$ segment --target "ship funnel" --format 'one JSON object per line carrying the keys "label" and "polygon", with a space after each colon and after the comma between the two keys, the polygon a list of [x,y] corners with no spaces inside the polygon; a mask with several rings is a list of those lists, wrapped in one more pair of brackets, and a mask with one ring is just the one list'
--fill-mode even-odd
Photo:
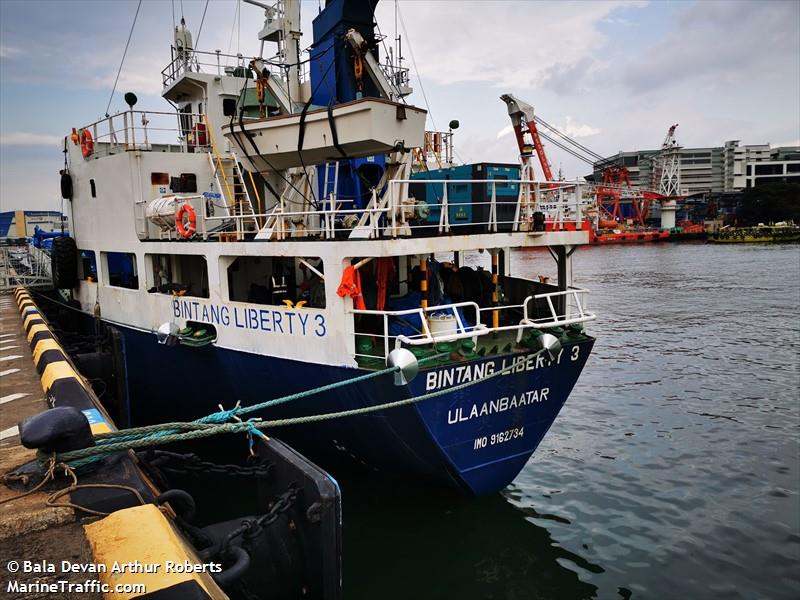
{"label": "ship funnel", "polygon": [[408,350],[404,348],[398,348],[389,353],[386,363],[388,367],[399,367],[399,370],[395,372],[394,378],[394,382],[396,386],[406,385],[416,377],[419,369],[419,365],[416,356]]}
{"label": "ship funnel", "polygon": [[548,356],[550,360],[555,360],[561,351],[561,343],[557,337],[548,333],[544,333],[537,338],[540,346],[540,352],[544,352]]}

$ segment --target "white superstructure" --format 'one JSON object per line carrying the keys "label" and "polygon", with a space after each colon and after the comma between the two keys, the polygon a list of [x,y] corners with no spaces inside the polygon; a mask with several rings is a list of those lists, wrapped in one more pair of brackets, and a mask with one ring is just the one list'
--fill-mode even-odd
{"label": "white superstructure", "polygon": [[[425,111],[407,104],[391,85],[387,97],[362,99],[329,107],[309,107],[309,88],[297,69],[281,69],[259,57],[252,60],[196,51],[183,25],[177,32],[172,62],[163,70],[163,96],[176,107],[175,113],[127,110],[77,129],[68,139],[68,162],[74,188],[71,215],[80,256],[80,281],[73,294],[85,312],[143,331],[154,331],[166,321],[208,327],[217,347],[323,364],[358,366],[361,316],[376,316],[380,332],[371,330],[378,356],[400,343],[423,344],[438,340],[472,339],[495,332],[549,327],[590,320],[582,304],[583,291],[572,289],[570,255],[575,246],[588,242],[588,227],[583,228],[583,207],[594,202],[590,185],[569,182],[481,181],[490,191],[483,219],[474,218],[468,232],[453,227],[449,220],[448,190],[457,182],[425,182],[441,188],[440,202],[423,204],[410,193],[415,149],[425,147]],[[463,253],[486,249],[493,257],[493,276],[500,274],[517,292],[486,307],[472,301],[434,306],[426,301],[411,311],[421,317],[422,329],[417,336],[391,336],[387,327],[397,311],[357,309],[351,296],[336,294],[349,266],[373,276],[375,259],[390,258],[401,276],[389,297],[407,294],[412,273],[437,255],[460,267]],[[361,208],[337,194],[338,159],[386,154],[385,172]],[[559,262],[559,283],[551,286],[511,273],[510,248],[550,246]],[[280,2],[268,16],[261,40],[281,42],[283,60],[297,62],[285,35],[294,31],[296,2]],[[427,324],[429,314],[444,310],[459,314],[454,305],[468,313],[470,323],[432,333]],[[496,188],[518,184],[512,219],[499,217]],[[543,226],[535,217],[545,203],[553,214],[570,215]],[[546,300],[551,314],[535,317],[529,311]],[[500,316],[511,309],[523,314],[512,325]],[[367,74],[380,81],[375,63],[367,60]],[[223,68],[220,61],[233,57],[236,67]],[[430,208],[439,208],[438,222],[429,220]]]}

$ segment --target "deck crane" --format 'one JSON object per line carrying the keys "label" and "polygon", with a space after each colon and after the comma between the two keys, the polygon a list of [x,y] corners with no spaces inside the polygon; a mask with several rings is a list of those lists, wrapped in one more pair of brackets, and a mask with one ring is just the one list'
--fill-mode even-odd
{"label": "deck crane", "polygon": [[552,171],[545,152],[538,130],[533,107],[510,94],[503,94],[500,98],[506,103],[522,159],[532,168],[531,159],[532,155],[531,143],[526,141],[525,134],[529,134],[538,157],[543,173],[545,181],[553,181]]}
{"label": "deck crane", "polygon": [[[500,97],[507,106],[523,163],[532,168],[532,145],[536,152],[546,181],[553,181],[551,168],[542,143],[543,139],[593,167],[603,167],[602,178],[602,185],[598,186],[598,227],[615,227],[629,217],[638,225],[644,225],[651,203],[658,195],[653,193],[634,190],[631,186],[629,170],[624,166],[611,164],[611,160],[602,156],[564,134],[535,114],[532,106],[510,94],[505,94]],[[623,214],[622,204],[631,205],[633,214]],[[525,133],[531,137],[532,144],[526,140]],[[546,188],[557,184],[545,184]],[[544,128],[540,132],[539,125]]]}

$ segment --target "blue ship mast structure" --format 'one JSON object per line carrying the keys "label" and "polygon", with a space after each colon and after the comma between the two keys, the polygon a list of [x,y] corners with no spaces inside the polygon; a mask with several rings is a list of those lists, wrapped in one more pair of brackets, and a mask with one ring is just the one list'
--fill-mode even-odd
{"label": "blue ship mast structure", "polygon": [[[313,21],[313,45],[310,51],[311,104],[317,107],[330,107],[366,97],[382,97],[379,89],[359,65],[361,61],[356,50],[344,39],[348,31],[355,30],[364,38],[368,51],[378,60],[378,39],[375,34],[376,25],[374,15],[378,0],[328,0],[324,8]],[[385,157],[382,155],[351,159],[343,155],[341,160],[318,166],[319,198],[326,198],[333,192],[344,209],[363,209],[369,201],[371,189],[378,184],[385,170]]]}

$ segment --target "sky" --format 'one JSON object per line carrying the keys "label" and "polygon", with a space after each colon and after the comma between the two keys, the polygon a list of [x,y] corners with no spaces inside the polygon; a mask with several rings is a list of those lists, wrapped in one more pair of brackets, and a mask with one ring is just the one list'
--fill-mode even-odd
{"label": "sky", "polygon": [[[670,125],[678,123],[677,140],[685,147],[721,146],[726,140],[740,140],[744,144],[800,145],[800,2],[796,0],[758,1],[639,1],[593,0],[570,2],[427,0],[381,0],[376,13],[378,24],[390,43],[397,29],[403,36],[404,65],[411,67],[414,92],[407,101],[429,109],[428,128],[444,129],[452,118],[461,122],[454,141],[460,162],[516,162],[518,153],[501,93],[511,93],[533,105],[538,116],[598,154],[660,147]],[[65,134],[104,116],[137,5],[137,0],[90,1],[0,0],[0,209],[59,209],[60,144]],[[263,23],[263,10],[236,0],[196,0],[143,0],[109,113],[124,109],[123,93],[136,92],[141,110],[171,110],[161,96],[161,71],[169,62],[174,20],[183,14],[199,49],[257,55],[259,43],[256,36]],[[568,179],[586,175],[592,168],[553,145],[544,144],[551,165]],[[320,8],[320,0],[302,1],[303,48],[311,44],[311,21]]]}

